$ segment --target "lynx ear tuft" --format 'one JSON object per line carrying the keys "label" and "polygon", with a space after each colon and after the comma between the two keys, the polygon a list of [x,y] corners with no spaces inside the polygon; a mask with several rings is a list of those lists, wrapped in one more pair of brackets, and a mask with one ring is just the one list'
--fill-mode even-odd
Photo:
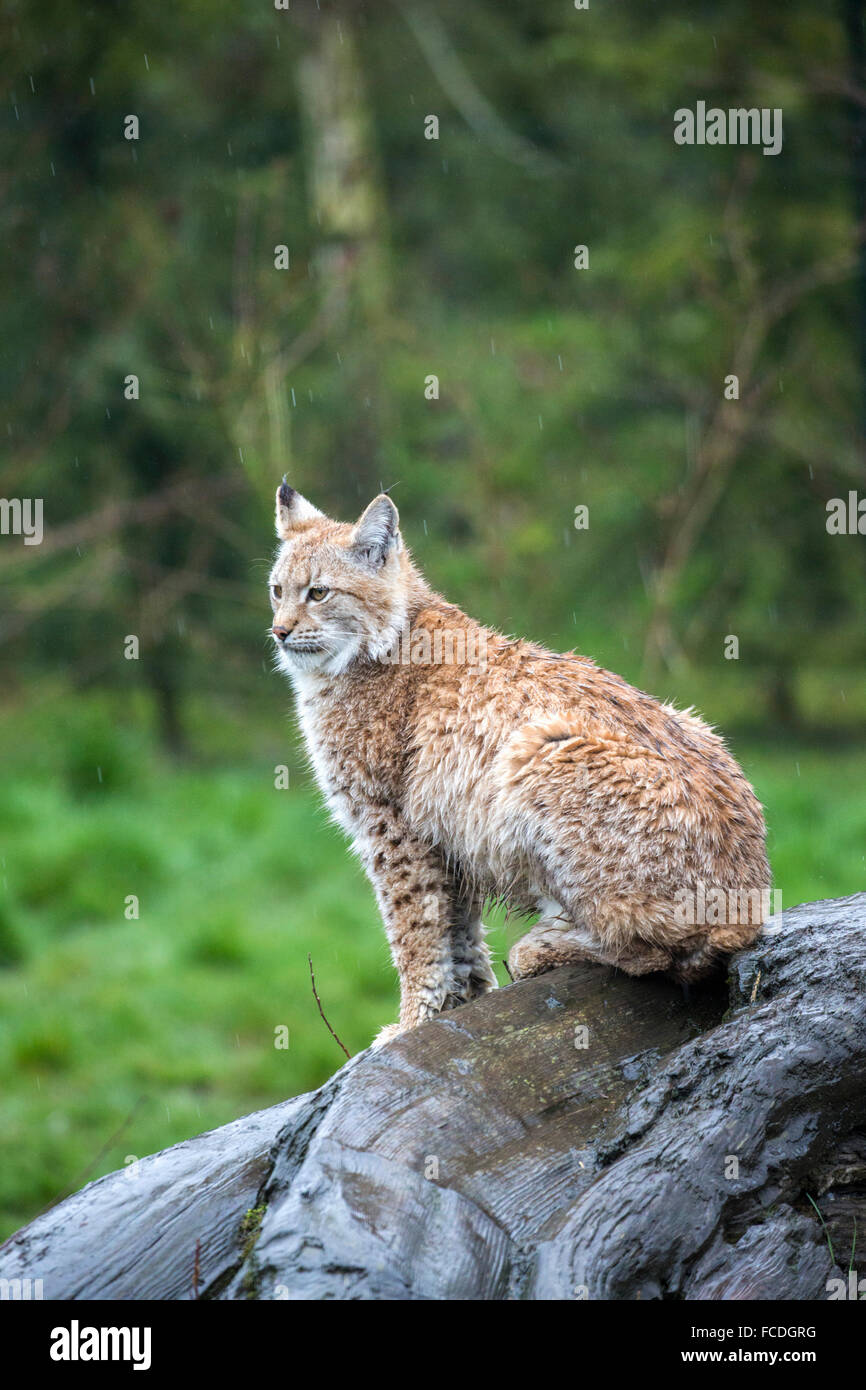
{"label": "lynx ear tuft", "polygon": [[287,483],[285,476],[276,493],[276,513],[275,522],[277,536],[284,541],[300,523],[323,516],[323,514]]}
{"label": "lynx ear tuft", "polygon": [[399,531],[399,516],[396,506],[386,494],[380,494],[368,506],[355,526],[352,534],[351,543],[352,550],[361,561],[377,568],[383,564],[392,551],[398,551],[403,547]]}

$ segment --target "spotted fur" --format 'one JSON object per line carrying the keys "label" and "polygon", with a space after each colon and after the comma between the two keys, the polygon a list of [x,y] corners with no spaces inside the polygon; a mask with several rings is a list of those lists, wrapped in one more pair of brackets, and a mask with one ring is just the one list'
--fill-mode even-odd
{"label": "spotted fur", "polygon": [[[688,924],[675,904],[701,885],[757,895],[770,890],[763,814],[752,789],[720,737],[694,714],[660,702],[580,654],[554,654],[531,642],[510,640],[479,625],[428,587],[401,540],[396,508],[385,494],[375,499],[354,526],[332,521],[285,484],[277,491],[277,534],[281,542],[270,578],[277,659],[295,688],[299,719],[315,775],[332,815],[350,837],[373,885],[401,986],[400,1022],[385,1034],[405,1030],[496,986],[481,920],[482,904],[492,895],[541,918],[511,951],[508,964],[517,978],[575,960],[592,960],[636,975],[667,970],[685,981],[696,978],[757,936],[764,915],[753,900],[745,921]],[[445,633],[460,641],[439,643],[440,660],[412,660],[406,653],[432,650]],[[468,661],[464,653],[482,650],[485,660]]]}

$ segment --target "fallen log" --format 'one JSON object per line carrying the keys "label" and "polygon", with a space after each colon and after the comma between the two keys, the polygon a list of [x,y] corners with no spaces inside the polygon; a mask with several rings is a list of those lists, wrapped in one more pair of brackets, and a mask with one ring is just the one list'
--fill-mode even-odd
{"label": "fallen log", "polygon": [[826,1299],[866,1266],[866,894],[793,908],[770,922],[754,947],[734,958],[727,978],[694,991],[690,999],[663,977],[632,978],[598,965],[575,965],[497,991],[348,1062],[321,1089],[142,1160],[134,1177],[123,1171],[101,1178],[25,1227],[0,1250],[0,1279],[42,1279],[44,1298],[275,1299]]}

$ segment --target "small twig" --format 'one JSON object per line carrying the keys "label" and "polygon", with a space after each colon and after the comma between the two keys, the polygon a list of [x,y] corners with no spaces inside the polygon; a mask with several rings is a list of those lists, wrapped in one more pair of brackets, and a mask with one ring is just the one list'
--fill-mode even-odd
{"label": "small twig", "polygon": [[509,967],[507,960],[503,957],[502,964],[508,976],[510,981],[514,982],[514,977]]}
{"label": "small twig", "polygon": [[193,1298],[197,1301],[199,1297],[200,1269],[200,1248],[201,1244],[200,1239],[196,1239],[192,1281],[193,1293]]}
{"label": "small twig", "polygon": [[347,1058],[351,1059],[351,1055],[348,1051],[343,1043],[330,1024],[324,1012],[319,995],[317,991],[312,960],[308,953],[308,959],[312,988],[319,1012],[328,1029],[345,1054]]}
{"label": "small twig", "polygon": [[750,1003],[754,1004],[756,996],[762,973],[760,969],[759,969],[756,976],[750,996]]}

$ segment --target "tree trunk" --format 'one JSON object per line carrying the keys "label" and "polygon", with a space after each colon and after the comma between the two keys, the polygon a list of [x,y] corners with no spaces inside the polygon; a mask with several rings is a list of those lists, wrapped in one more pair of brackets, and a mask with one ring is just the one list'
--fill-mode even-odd
{"label": "tree trunk", "polygon": [[340,460],[340,479],[349,468],[366,493],[380,486],[380,440],[390,435],[389,410],[380,375],[389,297],[385,203],[373,129],[351,17],[345,7],[339,14],[325,7],[305,24],[313,41],[299,68],[299,95],[304,128],[311,217],[319,238],[314,258],[331,349],[340,353],[350,404],[348,423],[333,422],[333,455]]}
{"label": "tree trunk", "polygon": [[852,201],[855,222],[860,234],[857,272],[855,277],[857,350],[861,381],[861,410],[858,422],[860,433],[860,463],[866,462],[866,237],[862,234],[866,228],[866,104],[866,38],[863,0],[843,0],[843,6],[852,92],[859,95],[859,101],[853,95],[848,102],[848,116],[850,136]]}

